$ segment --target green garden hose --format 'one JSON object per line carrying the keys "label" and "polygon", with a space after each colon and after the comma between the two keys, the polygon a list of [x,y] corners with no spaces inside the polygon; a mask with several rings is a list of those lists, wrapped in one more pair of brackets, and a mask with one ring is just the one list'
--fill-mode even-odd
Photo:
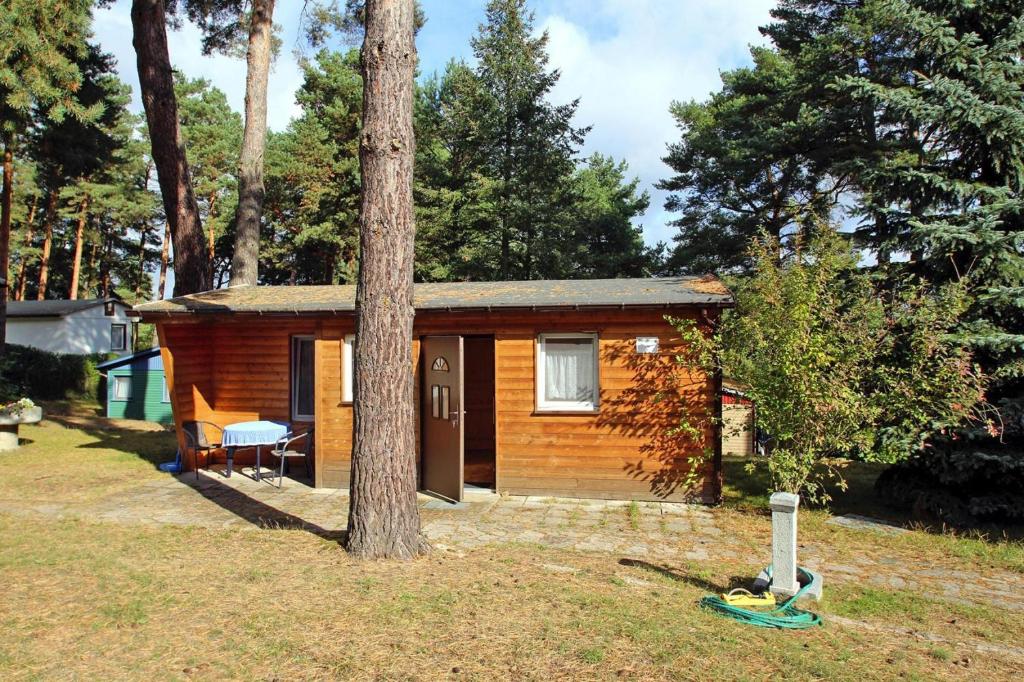
{"label": "green garden hose", "polygon": [[770,611],[748,609],[730,605],[718,595],[710,595],[701,599],[701,607],[737,621],[759,627],[785,629],[805,629],[824,624],[818,614],[795,607],[795,602],[811,587],[813,578],[806,570],[798,567],[798,571],[806,582],[796,594]]}

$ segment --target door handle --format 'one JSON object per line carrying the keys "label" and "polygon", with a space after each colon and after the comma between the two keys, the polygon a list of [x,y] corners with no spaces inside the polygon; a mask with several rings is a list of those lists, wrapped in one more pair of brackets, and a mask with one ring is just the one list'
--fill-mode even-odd
{"label": "door handle", "polygon": [[457,426],[459,422],[460,412],[459,410],[450,411],[449,418],[452,424],[453,428]]}

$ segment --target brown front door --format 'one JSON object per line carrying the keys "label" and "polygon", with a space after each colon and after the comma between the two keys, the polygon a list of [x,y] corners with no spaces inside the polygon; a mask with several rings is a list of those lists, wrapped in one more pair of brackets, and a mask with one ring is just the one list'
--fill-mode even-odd
{"label": "brown front door", "polygon": [[464,434],[463,385],[463,340],[461,336],[437,336],[423,338],[422,379],[422,478],[424,490],[454,501],[461,501],[463,496]]}

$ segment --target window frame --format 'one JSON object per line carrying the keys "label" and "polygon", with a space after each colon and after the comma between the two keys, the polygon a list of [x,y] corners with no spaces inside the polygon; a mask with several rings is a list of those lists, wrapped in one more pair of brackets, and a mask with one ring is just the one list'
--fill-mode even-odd
{"label": "window frame", "polygon": [[[535,343],[535,413],[597,414],[600,410],[600,340],[598,332],[544,332],[538,334]],[[558,340],[573,339],[586,339],[592,341],[593,357],[593,375],[594,379],[593,396],[591,401],[549,401],[544,397],[546,344],[547,340]]]}
{"label": "window frame", "polygon": [[352,404],[354,399],[353,397],[354,385],[354,355],[355,333],[344,334],[341,345],[342,346],[341,389],[341,404]]}
{"label": "window frame", "polygon": [[315,336],[310,333],[290,336],[290,357],[289,368],[290,390],[290,411],[291,420],[297,422],[315,422],[315,414],[303,414],[298,412],[298,400],[299,384],[297,366],[298,354],[297,350],[302,342],[311,342],[314,354],[313,383],[313,412],[316,408],[315,369]]}
{"label": "window frame", "polygon": [[[110,328],[110,348],[111,352],[127,351],[128,347],[128,333],[127,329],[128,325],[125,323],[111,323]],[[120,328],[121,332],[121,343],[120,347],[115,347],[113,336],[116,328]]]}
{"label": "window frame", "polygon": [[[129,402],[132,398],[132,379],[131,375],[115,375],[111,378],[113,379],[113,384],[111,388],[111,400],[115,402]],[[118,396],[118,386],[123,384],[127,385],[127,395],[123,396]]]}

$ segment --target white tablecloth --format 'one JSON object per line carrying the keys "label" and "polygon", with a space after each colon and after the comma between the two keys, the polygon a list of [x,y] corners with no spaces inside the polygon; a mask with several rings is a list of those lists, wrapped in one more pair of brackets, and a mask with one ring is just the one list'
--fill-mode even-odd
{"label": "white tablecloth", "polygon": [[249,446],[273,444],[286,435],[289,430],[289,425],[285,423],[263,420],[231,424],[226,426],[223,431],[223,447],[245,447]]}

